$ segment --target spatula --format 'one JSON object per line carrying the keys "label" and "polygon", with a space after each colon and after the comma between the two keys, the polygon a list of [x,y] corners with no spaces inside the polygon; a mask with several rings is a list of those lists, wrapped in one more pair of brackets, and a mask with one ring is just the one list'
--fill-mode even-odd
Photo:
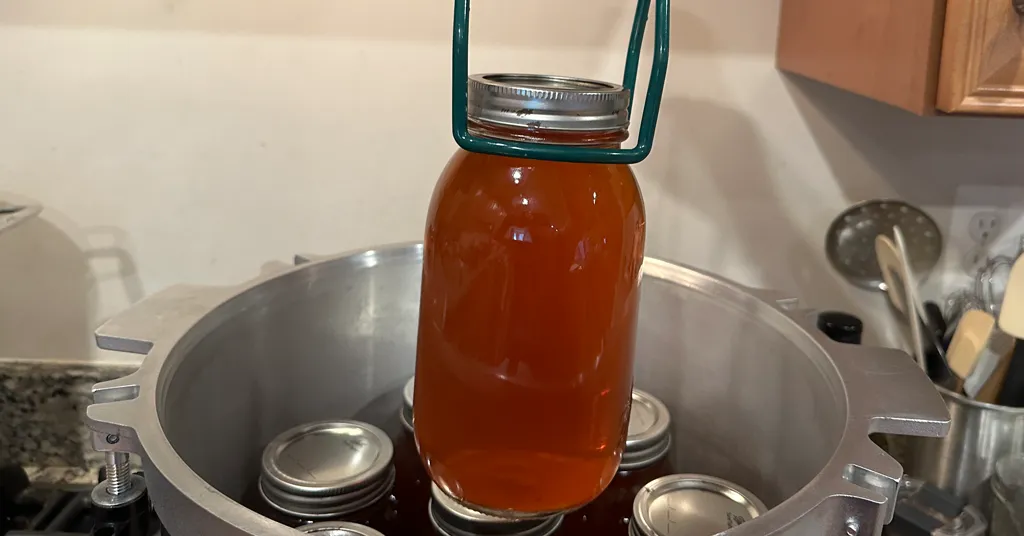
{"label": "spatula", "polygon": [[1016,260],[1010,272],[1006,285],[999,317],[999,327],[1005,332],[1019,339],[1024,339],[1024,255]]}
{"label": "spatula", "polygon": [[948,364],[953,373],[962,381],[966,380],[974,372],[979,360],[988,347],[990,338],[995,327],[995,319],[988,313],[977,309],[966,312],[958,325],[946,355]]}
{"label": "spatula", "polygon": [[917,313],[913,308],[905,267],[907,265],[893,241],[884,235],[877,235],[875,242],[875,249],[877,258],[882,275],[887,287],[887,294],[894,308],[904,316],[910,328],[914,356],[923,370],[927,371],[925,356],[923,334]]}
{"label": "spatula", "polygon": [[1011,269],[1006,285],[999,318],[999,325],[1002,330],[1018,339],[1017,344],[1011,358],[1001,390],[996,400],[998,404],[1015,407],[1024,407],[1024,261],[1024,257],[1019,257]]}
{"label": "spatula", "polygon": [[1016,339],[1013,339],[1014,343],[1013,348],[999,360],[999,365],[986,382],[979,392],[974,398],[980,402],[993,403],[997,403],[999,396],[1005,385],[1013,358],[1020,345],[1024,350],[1024,343]]}
{"label": "spatula", "polygon": [[991,332],[986,346],[978,357],[970,373],[964,378],[963,391],[969,397],[976,400],[988,382],[1002,365],[1004,359],[1008,359],[1015,346],[1016,339],[995,327]]}

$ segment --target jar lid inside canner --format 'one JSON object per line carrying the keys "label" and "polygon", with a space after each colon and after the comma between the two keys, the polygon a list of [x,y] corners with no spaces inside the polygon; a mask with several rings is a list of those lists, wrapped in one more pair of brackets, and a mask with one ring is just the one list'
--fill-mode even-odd
{"label": "jar lid inside canner", "polygon": [[671,448],[671,436],[669,432],[671,417],[668,409],[660,400],[645,391],[633,389],[626,444],[619,470],[635,470],[651,465],[665,456]]}
{"label": "jar lid inside canner", "polygon": [[745,489],[725,480],[705,475],[689,474],[677,474],[660,478],[646,484],[634,500],[633,515],[629,531],[632,536],[669,536],[673,534],[685,534],[689,536],[713,536],[759,516],[767,511],[765,505],[755,496]]}
{"label": "jar lid inside canner", "polygon": [[384,536],[383,534],[369,527],[355,523],[343,522],[320,522],[299,527],[297,530],[305,534],[313,534],[317,536]]}
{"label": "jar lid inside canner", "polygon": [[413,412],[414,390],[415,378],[413,377],[408,380],[403,389],[403,406],[400,413],[401,422],[406,429],[411,432],[413,431]]}
{"label": "jar lid inside canner", "polygon": [[513,520],[496,517],[473,510],[459,503],[443,491],[436,485],[432,485],[430,503],[428,509],[430,520],[437,532],[443,536],[550,536],[561,526],[563,515],[558,515],[539,519]]}
{"label": "jar lid inside canner", "polygon": [[263,454],[259,490],[270,505],[285,513],[304,518],[330,517],[355,511],[375,502],[389,491],[394,484],[393,445],[387,435],[377,427],[357,421],[322,421],[298,426],[281,434],[269,443]]}

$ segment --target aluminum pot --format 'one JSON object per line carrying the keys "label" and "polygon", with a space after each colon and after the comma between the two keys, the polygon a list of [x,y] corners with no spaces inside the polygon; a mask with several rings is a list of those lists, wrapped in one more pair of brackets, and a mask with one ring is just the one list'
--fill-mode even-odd
{"label": "aluminum pot", "polygon": [[[99,328],[96,341],[103,348],[147,355],[139,371],[127,377],[97,385],[87,415],[97,450],[133,452],[142,456],[150,495],[169,533],[174,536],[295,535],[294,531],[249,511],[236,502],[258,468],[261,449],[274,435],[299,423],[354,415],[372,399],[399,390],[413,372],[422,248],[416,243],[357,252],[281,269],[236,288],[173,287],[149,298]],[[673,414],[673,461],[680,472],[703,473],[730,480],[755,493],[771,511],[730,531],[735,536],[778,534],[878,534],[891,515],[903,468],[868,438],[870,432],[940,436],[948,430],[948,414],[936,391],[907,355],[899,351],[838,345],[815,330],[811,311],[795,309],[795,301],[741,286],[683,266],[647,258],[644,267],[635,384],[663,400]]]}

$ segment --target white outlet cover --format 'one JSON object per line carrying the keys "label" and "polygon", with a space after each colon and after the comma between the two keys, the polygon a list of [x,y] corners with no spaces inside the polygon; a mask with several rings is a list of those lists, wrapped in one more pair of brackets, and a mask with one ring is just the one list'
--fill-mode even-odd
{"label": "white outlet cover", "polygon": [[[1016,255],[1024,232],[1024,186],[1000,186],[964,185],[958,187],[950,220],[950,227],[944,230],[944,255],[937,269],[943,272],[941,288],[944,295],[971,284],[974,272],[968,274],[967,257],[973,258],[978,249],[987,257],[999,255]],[[977,213],[996,212],[999,219],[999,232],[989,238],[987,244],[980,247],[971,236],[970,223]]]}
{"label": "white outlet cover", "polygon": [[1002,230],[1002,210],[983,210],[974,213],[968,225],[968,234],[975,243],[981,245],[986,246],[998,238]]}

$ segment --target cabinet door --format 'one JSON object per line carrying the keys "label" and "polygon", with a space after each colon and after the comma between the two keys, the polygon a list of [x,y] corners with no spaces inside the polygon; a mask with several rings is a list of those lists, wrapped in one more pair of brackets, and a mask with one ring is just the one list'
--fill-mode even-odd
{"label": "cabinet door", "polygon": [[994,115],[1024,115],[1024,16],[1015,7],[1015,3],[1022,4],[1021,0],[948,0],[942,51],[937,103],[939,109],[946,112]]}
{"label": "cabinet door", "polygon": [[[932,114],[935,109],[939,58],[946,0],[782,0],[780,8],[780,26],[776,56],[778,69],[819,81],[920,114]],[[969,0],[948,0],[953,3]]]}

